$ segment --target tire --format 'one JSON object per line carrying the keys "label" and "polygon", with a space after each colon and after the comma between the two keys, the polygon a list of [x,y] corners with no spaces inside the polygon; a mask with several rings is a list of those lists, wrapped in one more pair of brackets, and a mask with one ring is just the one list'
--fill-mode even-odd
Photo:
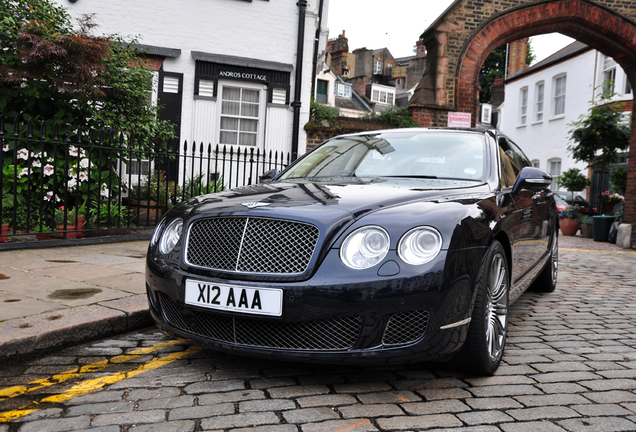
{"label": "tire", "polygon": [[477,292],[471,320],[466,341],[464,345],[457,355],[455,360],[462,369],[482,375],[492,375],[500,365],[504,350],[507,333],[510,279],[509,269],[504,249],[498,241],[494,241],[489,248],[482,264],[477,285]]}
{"label": "tire", "polygon": [[555,227],[553,231],[550,247],[550,256],[544,267],[531,286],[530,289],[535,292],[549,293],[554,291],[556,287],[558,272],[558,231]]}

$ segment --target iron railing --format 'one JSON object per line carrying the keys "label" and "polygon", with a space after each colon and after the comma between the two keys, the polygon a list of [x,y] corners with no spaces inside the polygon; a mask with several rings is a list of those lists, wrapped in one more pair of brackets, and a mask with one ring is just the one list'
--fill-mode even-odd
{"label": "iron railing", "polygon": [[162,143],[113,131],[76,129],[72,130],[69,125],[49,124],[42,123],[35,127],[31,121],[21,122],[17,119],[7,125],[0,115],[0,192],[1,223],[0,250],[4,244],[51,238],[63,239],[117,234],[136,233],[154,227],[164,212],[181,201],[194,196],[257,183],[261,175],[272,168],[282,169],[290,163],[291,154],[251,148],[242,148],[196,143]]}

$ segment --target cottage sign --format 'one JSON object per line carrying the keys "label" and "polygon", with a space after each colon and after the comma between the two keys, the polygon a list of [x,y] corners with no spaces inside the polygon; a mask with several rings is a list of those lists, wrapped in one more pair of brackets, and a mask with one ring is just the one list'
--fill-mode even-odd
{"label": "cottage sign", "polygon": [[240,79],[254,81],[260,81],[267,82],[267,75],[251,73],[246,72],[226,71],[219,71],[219,77],[226,78]]}

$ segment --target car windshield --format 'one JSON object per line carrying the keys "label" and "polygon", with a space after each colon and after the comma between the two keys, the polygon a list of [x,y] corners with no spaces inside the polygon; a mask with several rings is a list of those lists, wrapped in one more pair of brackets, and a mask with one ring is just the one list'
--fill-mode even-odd
{"label": "car windshield", "polygon": [[337,177],[395,177],[451,179],[483,181],[484,173],[484,156],[485,140],[481,134],[452,131],[404,131],[341,137],[330,140],[304,157],[281,176],[281,180],[304,178],[321,179]]}

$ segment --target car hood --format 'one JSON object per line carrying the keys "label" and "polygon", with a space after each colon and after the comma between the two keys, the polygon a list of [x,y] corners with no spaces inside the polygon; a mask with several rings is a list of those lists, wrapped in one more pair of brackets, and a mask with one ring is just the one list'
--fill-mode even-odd
{"label": "car hood", "polygon": [[330,218],[339,219],[346,216],[356,219],[376,210],[414,201],[451,201],[484,194],[490,191],[488,185],[470,181],[435,179],[379,178],[369,179],[348,178],[329,181],[287,181],[247,186],[190,199],[187,203],[192,206],[190,215],[233,215],[244,214],[308,219],[319,218],[326,222]]}

